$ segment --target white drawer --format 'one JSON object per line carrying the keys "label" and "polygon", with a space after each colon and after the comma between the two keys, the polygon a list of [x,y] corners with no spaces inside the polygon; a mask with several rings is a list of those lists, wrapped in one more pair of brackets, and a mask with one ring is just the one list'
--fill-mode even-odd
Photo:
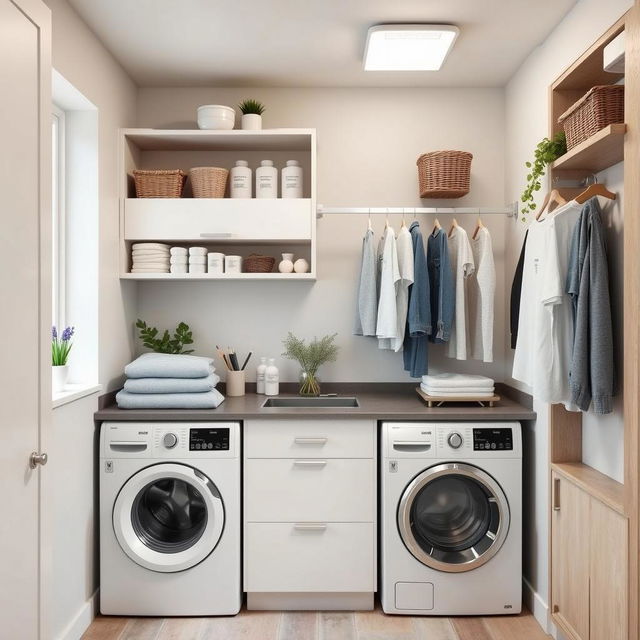
{"label": "white drawer", "polygon": [[309,241],[311,237],[311,199],[231,199],[167,198],[163,199],[131,198],[124,201],[124,239],[129,240],[157,240],[187,241],[204,243],[238,239]]}
{"label": "white drawer", "polygon": [[245,422],[244,434],[245,442],[245,458],[332,458],[373,458],[375,454],[376,427],[373,420],[358,420],[300,419],[296,420],[249,420]]}
{"label": "white drawer", "polygon": [[261,522],[286,522],[302,520],[315,520],[339,522],[370,522],[374,520],[376,505],[376,488],[375,465],[373,459],[343,459],[298,458],[294,459],[250,459],[245,462],[245,520]]}
{"label": "white drawer", "polygon": [[375,590],[375,532],[373,523],[248,523],[245,528],[245,590],[256,592],[365,592]]}

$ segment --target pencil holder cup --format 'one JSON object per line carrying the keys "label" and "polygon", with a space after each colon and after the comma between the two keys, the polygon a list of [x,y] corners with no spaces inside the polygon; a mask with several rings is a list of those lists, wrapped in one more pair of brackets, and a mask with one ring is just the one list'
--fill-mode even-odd
{"label": "pencil holder cup", "polygon": [[226,396],[245,396],[245,371],[227,371],[226,376]]}

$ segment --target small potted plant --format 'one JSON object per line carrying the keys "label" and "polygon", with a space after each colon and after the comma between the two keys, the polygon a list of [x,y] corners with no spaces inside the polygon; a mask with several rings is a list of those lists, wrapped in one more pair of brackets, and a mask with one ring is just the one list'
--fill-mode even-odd
{"label": "small potted plant", "polygon": [[285,349],[283,357],[297,361],[301,366],[299,394],[305,396],[318,396],[320,392],[320,382],[317,375],[317,371],[322,364],[336,360],[339,348],[334,342],[337,334],[326,335],[319,340],[315,338],[307,345],[305,340],[297,338],[290,332],[283,342]]}
{"label": "small potted plant", "polygon": [[75,327],[66,327],[59,336],[57,329],[54,325],[52,328],[52,388],[53,392],[59,392],[63,391],[68,379],[68,365],[67,363],[72,344],[71,338],[74,336]]}
{"label": "small potted plant", "polygon": [[242,113],[241,120],[241,128],[244,130],[258,130],[262,129],[262,115],[265,110],[264,104],[254,99],[246,99],[239,104],[238,107]]}
{"label": "small potted plant", "polygon": [[157,353],[174,354],[189,354],[193,352],[193,349],[185,349],[185,346],[193,344],[193,339],[192,332],[187,324],[183,322],[179,323],[174,331],[173,337],[166,328],[160,336],[159,331],[156,327],[149,327],[145,321],[138,319],[135,326],[139,329],[139,337],[145,347]]}

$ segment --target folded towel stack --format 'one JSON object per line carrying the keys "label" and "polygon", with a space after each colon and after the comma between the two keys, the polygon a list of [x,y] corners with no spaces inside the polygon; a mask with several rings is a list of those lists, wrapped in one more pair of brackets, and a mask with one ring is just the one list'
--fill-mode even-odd
{"label": "folded towel stack", "polygon": [[207,409],[216,408],[225,398],[216,388],[220,378],[215,373],[213,359],[188,355],[148,353],[142,355],[125,367],[126,382],[123,389],[116,396],[117,405],[123,409]]}
{"label": "folded towel stack", "polygon": [[482,398],[494,396],[494,380],[484,376],[467,374],[444,373],[436,375],[426,375],[422,377],[421,388],[425,393],[432,396],[457,398],[458,397],[477,397]]}
{"label": "folded towel stack", "polygon": [[188,271],[188,252],[186,248],[182,247],[172,247],[170,250],[170,272],[173,273],[186,274]]}
{"label": "folded towel stack", "polygon": [[207,261],[207,249],[204,247],[189,247],[189,273],[206,273]]}
{"label": "folded towel stack", "polygon": [[161,243],[137,243],[132,245],[132,266],[131,273],[169,273],[169,246]]}

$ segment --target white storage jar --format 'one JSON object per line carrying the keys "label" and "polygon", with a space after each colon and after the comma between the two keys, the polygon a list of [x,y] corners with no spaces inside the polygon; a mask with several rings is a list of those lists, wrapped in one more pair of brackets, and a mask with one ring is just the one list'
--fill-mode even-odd
{"label": "white storage jar", "polygon": [[256,171],[256,198],[277,198],[277,170],[273,165],[273,161],[269,160],[262,160],[261,165]]}
{"label": "white storage jar", "polygon": [[288,160],[286,163],[286,167],[282,169],[281,176],[281,198],[303,198],[303,172],[297,160]]}
{"label": "white storage jar", "polygon": [[244,160],[238,160],[230,172],[230,192],[231,198],[252,198],[252,172],[248,165],[248,162]]}

